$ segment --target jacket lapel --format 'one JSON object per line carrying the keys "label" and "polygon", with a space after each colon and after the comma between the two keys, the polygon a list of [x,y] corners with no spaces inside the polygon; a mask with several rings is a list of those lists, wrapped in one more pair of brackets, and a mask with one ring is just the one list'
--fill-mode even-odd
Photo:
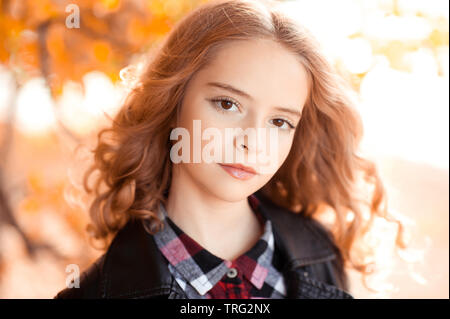
{"label": "jacket lapel", "polygon": [[313,264],[330,260],[336,258],[336,254],[333,250],[329,242],[329,238],[325,237],[315,229],[323,227],[314,220],[306,217],[300,214],[295,214],[275,204],[264,196],[261,192],[254,193],[261,202],[261,211],[264,216],[272,221],[276,242],[281,250],[287,258],[288,262],[287,267],[292,268]]}
{"label": "jacket lapel", "polygon": [[333,246],[331,238],[324,227],[317,221],[300,214],[295,214],[275,204],[267,198],[260,192],[255,193],[261,203],[261,213],[272,221],[275,240],[275,244],[284,256],[287,261],[283,270],[286,277],[288,298],[305,299],[318,299],[322,298],[331,299],[353,299],[353,297],[343,290],[319,280],[304,270],[325,262],[332,261],[338,257]]}

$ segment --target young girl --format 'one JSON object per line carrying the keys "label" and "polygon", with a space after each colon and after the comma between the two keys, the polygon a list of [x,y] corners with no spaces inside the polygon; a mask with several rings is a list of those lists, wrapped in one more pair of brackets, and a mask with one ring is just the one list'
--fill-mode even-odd
{"label": "young girl", "polygon": [[[380,214],[384,191],[373,165],[356,154],[362,133],[361,122],[345,90],[345,85],[324,57],[311,34],[277,10],[272,2],[230,0],[209,2],[191,12],[175,26],[148,65],[109,129],[102,130],[95,152],[95,165],[85,174],[85,189],[92,191],[87,185],[88,176],[97,169],[100,174],[95,186],[95,199],[90,207],[92,223],[89,228],[93,238],[104,240],[106,252],[80,276],[80,288],[64,288],[55,298],[352,298],[345,269],[347,262],[363,273],[368,265],[358,264],[351,259],[350,248],[364,225],[355,190],[358,174],[375,185],[370,204],[370,215]],[[332,208],[335,218],[331,229],[323,225],[315,218],[325,207]],[[276,133],[265,139],[253,139],[243,130],[259,128]],[[252,159],[262,153],[269,143],[270,167]],[[214,157],[207,159],[214,136]],[[231,150],[235,156],[231,162],[224,157]],[[216,132],[205,139],[205,132]],[[352,213],[354,218],[349,221],[347,213]]]}

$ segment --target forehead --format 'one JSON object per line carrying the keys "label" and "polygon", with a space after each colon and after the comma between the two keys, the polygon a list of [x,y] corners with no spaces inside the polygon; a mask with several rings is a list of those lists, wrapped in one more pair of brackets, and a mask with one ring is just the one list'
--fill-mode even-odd
{"label": "forehead", "polygon": [[307,72],[296,55],[272,40],[259,40],[233,41],[228,43],[219,49],[209,65],[199,72],[195,78],[197,86],[203,86],[212,81],[223,82],[250,94],[255,100],[263,104],[281,106],[295,106],[302,107],[308,94],[308,79]]}

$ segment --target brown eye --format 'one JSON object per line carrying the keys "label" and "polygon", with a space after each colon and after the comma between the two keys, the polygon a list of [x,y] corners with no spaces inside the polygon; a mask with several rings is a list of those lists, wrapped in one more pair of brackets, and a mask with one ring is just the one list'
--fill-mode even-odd
{"label": "brown eye", "polygon": [[226,110],[231,109],[233,105],[233,102],[226,100],[222,100],[221,103],[220,102],[222,108]]}
{"label": "brown eye", "polygon": [[239,111],[238,102],[232,100],[228,98],[218,98],[216,99],[212,99],[210,100],[217,110],[223,113],[230,113],[235,111]]}
{"label": "brown eye", "polygon": [[277,127],[282,129],[285,130],[293,129],[295,127],[287,120],[283,120],[285,119],[277,118],[279,119],[275,119],[271,120],[271,123]]}
{"label": "brown eye", "polygon": [[274,125],[278,127],[281,127],[285,122],[284,120],[280,119],[274,119],[273,122]]}

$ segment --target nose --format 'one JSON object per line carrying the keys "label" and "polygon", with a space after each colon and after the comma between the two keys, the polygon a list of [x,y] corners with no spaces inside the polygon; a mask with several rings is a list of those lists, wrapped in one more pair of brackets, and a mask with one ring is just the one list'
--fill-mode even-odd
{"label": "nose", "polygon": [[234,136],[233,146],[234,152],[236,155],[236,162],[241,163],[246,163],[256,167],[260,173],[272,173],[276,168],[278,164],[278,130],[275,128],[258,128],[250,127],[246,129],[238,128]]}
{"label": "nose", "polygon": [[258,144],[257,129],[253,127],[249,127],[245,129],[238,128],[238,131],[234,137],[234,148],[236,152],[236,158],[237,162],[242,162],[252,164],[257,164],[257,157],[258,153],[261,148]]}
{"label": "nose", "polygon": [[256,139],[256,135],[253,133],[254,129],[252,128],[247,128],[244,130],[240,128],[238,128],[239,132],[235,135],[234,140],[234,147],[239,151],[248,153],[249,152],[254,150],[255,146],[254,139]]}
{"label": "nose", "polygon": [[239,150],[245,152],[249,152],[248,139],[246,140],[245,136],[243,137],[236,136],[234,140],[234,147]]}

